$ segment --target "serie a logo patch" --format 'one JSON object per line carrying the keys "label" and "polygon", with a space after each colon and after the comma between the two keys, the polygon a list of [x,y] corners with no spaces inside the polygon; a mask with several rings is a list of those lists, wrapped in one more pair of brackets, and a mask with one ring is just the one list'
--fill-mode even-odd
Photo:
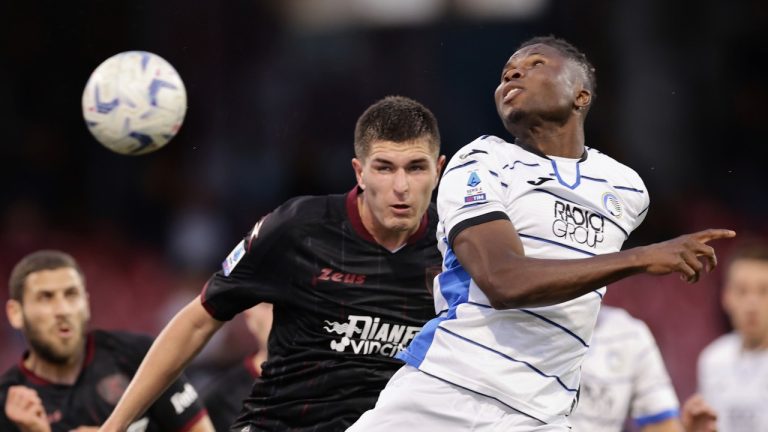
{"label": "serie a logo patch", "polygon": [[225,276],[229,276],[239,262],[245,254],[245,242],[243,239],[230,253],[222,263],[222,270]]}

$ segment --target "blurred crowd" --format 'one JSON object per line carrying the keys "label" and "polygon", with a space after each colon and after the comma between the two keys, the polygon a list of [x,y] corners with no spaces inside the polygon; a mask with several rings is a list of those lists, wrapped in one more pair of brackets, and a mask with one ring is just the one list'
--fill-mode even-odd
{"label": "blurred crowd", "polygon": [[[758,59],[767,53],[762,27],[768,20],[768,4],[759,1],[699,2],[695,7],[662,1],[535,1],[497,2],[431,1],[415,11],[411,2],[392,2],[393,8],[378,12],[374,1],[267,2],[144,1],[129,2],[9,2],[0,8],[0,15],[10,18],[0,31],[0,79],[6,83],[6,103],[0,105],[0,182],[0,274],[7,275],[20,256],[40,248],[58,248],[72,253],[84,268],[94,311],[93,327],[130,329],[155,334],[176,310],[199,292],[205,280],[254,221],[289,196],[349,190],[354,183],[349,166],[352,123],[365,106],[386,94],[402,94],[418,99],[434,111],[440,123],[446,155],[483,133],[503,134],[491,101],[501,63],[524,38],[549,32],[568,38],[591,57],[598,75],[597,101],[587,123],[588,144],[628,164],[645,178],[652,200],[648,219],[626,246],[641,244],[710,226],[727,227],[745,234],[765,235],[768,204],[760,177],[766,154],[764,132],[768,86]],[[109,56],[131,48],[152,51],[171,61],[186,82],[190,106],[179,136],[158,153],[137,158],[114,155],[90,138],[80,114],[80,94],[91,70]],[[690,286],[673,277],[630,279],[627,288],[608,293],[605,300],[645,320],[655,335],[679,394],[685,397],[695,389],[695,358],[705,345],[729,328],[719,304],[719,275]],[[202,370],[239,360],[250,348],[226,340],[249,340],[239,323],[219,342],[243,348],[222,356],[213,343],[198,366]],[[0,325],[0,368],[17,360],[24,341],[6,325]]]}

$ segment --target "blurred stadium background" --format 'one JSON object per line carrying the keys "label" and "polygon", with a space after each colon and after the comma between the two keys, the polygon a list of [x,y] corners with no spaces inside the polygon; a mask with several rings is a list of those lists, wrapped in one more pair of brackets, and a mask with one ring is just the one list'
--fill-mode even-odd
{"label": "blurred stadium background", "polygon": [[[350,166],[354,121],[367,105],[388,94],[403,94],[420,100],[436,112],[442,131],[444,153],[450,156],[462,145],[483,134],[505,135],[491,99],[502,66],[520,42],[534,35],[551,34],[566,38],[588,54],[598,71],[598,99],[587,120],[587,143],[631,166],[644,177],[653,202],[647,220],[626,246],[652,242],[706,227],[729,227],[744,234],[765,235],[768,204],[764,185],[768,86],[762,62],[768,53],[764,30],[768,20],[768,3],[759,0],[687,4],[661,0],[571,1],[535,0],[300,0],[265,1],[137,0],[129,2],[13,0],[0,4],[0,76],[4,97],[0,109],[0,273],[6,279],[12,265],[23,255],[40,247],[68,250],[84,265],[92,301],[94,327],[140,330],[154,335],[179,307],[199,292],[205,279],[254,222],[289,196],[348,191],[355,182]],[[80,115],[81,92],[92,69],[116,52],[137,49],[156,52],[174,65],[188,86],[189,110],[179,136],[158,153],[140,157],[118,156],[101,147],[89,134]],[[690,287],[676,278],[633,278],[607,294],[606,303],[622,306],[649,323],[660,345],[680,397],[687,397],[695,389],[695,362],[700,349],[729,326],[719,307],[718,274]],[[203,371],[233,362],[250,349],[242,323],[231,326],[195,365]],[[23,351],[23,340],[4,320],[0,327],[0,366],[4,371]],[[725,257],[731,244],[720,243],[720,256]]]}

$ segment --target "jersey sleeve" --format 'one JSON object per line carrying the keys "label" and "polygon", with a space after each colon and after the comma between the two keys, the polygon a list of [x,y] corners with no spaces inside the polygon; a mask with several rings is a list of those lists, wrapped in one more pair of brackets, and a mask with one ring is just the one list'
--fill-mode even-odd
{"label": "jersey sleeve", "polygon": [[624,196],[627,200],[627,204],[629,208],[629,212],[633,217],[633,221],[629,231],[631,232],[638,228],[647,216],[650,203],[650,198],[647,188],[641,178],[637,174],[633,172],[634,176],[633,187],[624,187],[622,191]]}
{"label": "jersey sleeve", "polygon": [[638,322],[638,342],[639,347],[635,373],[633,379],[633,390],[630,410],[632,418],[638,426],[642,426],[659,422],[679,416],[679,403],[658,347],[650,331],[645,323]]}
{"label": "jersey sleeve", "polygon": [[491,140],[495,137],[489,137],[476,140],[464,147],[451,159],[442,178],[438,191],[437,206],[440,219],[445,228],[450,246],[460,232],[469,227],[499,219],[509,219],[504,202],[506,193],[500,179],[500,170],[492,152]]}
{"label": "jersey sleeve", "polygon": [[261,302],[280,303],[289,296],[289,284],[279,277],[281,270],[285,271],[283,258],[296,255],[291,249],[295,231],[311,206],[302,206],[302,199],[298,198],[287,202],[260,220],[234,248],[222,263],[222,267],[209,280],[203,290],[201,297],[202,304],[212,317],[221,321],[228,321],[241,312]]}

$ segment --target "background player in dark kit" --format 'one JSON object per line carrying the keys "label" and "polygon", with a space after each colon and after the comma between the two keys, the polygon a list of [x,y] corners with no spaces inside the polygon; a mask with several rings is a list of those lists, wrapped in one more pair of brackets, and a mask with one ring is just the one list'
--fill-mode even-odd
{"label": "background player in dark kit", "polygon": [[269,359],[233,430],[295,430],[328,431],[343,430],[374,404],[378,394],[400,363],[392,357],[406,346],[424,322],[435,315],[428,287],[441,262],[434,238],[437,220],[430,200],[446,158],[439,155],[440,137],[433,113],[415,101],[401,97],[387,97],[368,108],[358,120],[355,131],[355,157],[352,161],[358,185],[348,194],[293,198],[257,223],[226,259],[221,270],[211,278],[200,297],[182,310],[161,333],[118,407],[101,430],[125,430],[126,425],[155,398],[227,319],[261,301],[274,303],[274,325],[269,341]]}
{"label": "background player in dark kit", "polygon": [[243,312],[248,329],[253,336],[256,343],[255,352],[244,359],[238,364],[230,368],[220,376],[214,378],[202,392],[203,402],[217,431],[225,431],[236,419],[241,410],[245,398],[249,395],[255,379],[261,376],[262,366],[268,356],[267,342],[272,324],[272,305],[268,303],[261,303]]}
{"label": "background player in dark kit", "polygon": [[[0,430],[7,432],[69,431],[76,428],[80,431],[95,430],[110,414],[151,343],[151,338],[122,332],[86,331],[90,313],[84,277],[76,261],[64,252],[43,250],[27,255],[13,269],[10,279],[10,297],[5,308],[11,325],[23,332],[29,347],[17,366],[10,368],[0,379],[0,405],[4,408],[0,416]],[[146,416],[136,422],[131,431],[212,431],[213,427],[197,397],[195,389],[183,379],[178,379],[146,412]]]}

